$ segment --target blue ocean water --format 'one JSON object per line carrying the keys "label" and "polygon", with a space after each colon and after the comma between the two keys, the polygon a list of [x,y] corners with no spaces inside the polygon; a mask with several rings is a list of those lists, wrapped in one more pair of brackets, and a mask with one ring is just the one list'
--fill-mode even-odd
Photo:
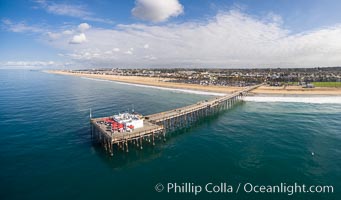
{"label": "blue ocean water", "polygon": [[[159,143],[154,147],[146,146],[143,150],[131,149],[129,153],[120,153],[111,158],[99,147],[91,142],[89,123],[89,107],[95,117],[105,116],[132,108],[145,115],[186,105],[213,97],[123,85],[105,81],[97,81],[76,77],[51,74],[38,71],[18,70],[0,70],[0,199],[161,199],[340,199],[341,177],[341,104],[318,104],[271,102],[244,102],[237,105],[231,110],[203,120],[189,129],[170,134],[165,143]],[[333,185],[334,194],[295,194],[291,196],[285,194],[235,193],[231,194],[221,193],[211,194],[203,193],[196,196],[192,194],[178,194],[155,191],[154,186],[158,183],[190,183],[204,185],[209,182],[217,183],[224,182],[233,185],[249,182],[256,185],[272,185],[282,183],[291,184],[295,182],[308,185]]]}

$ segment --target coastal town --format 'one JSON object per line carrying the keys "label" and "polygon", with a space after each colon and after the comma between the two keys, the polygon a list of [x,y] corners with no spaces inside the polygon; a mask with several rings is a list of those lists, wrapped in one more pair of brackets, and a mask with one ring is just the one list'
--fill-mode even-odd
{"label": "coastal town", "polygon": [[66,70],[67,73],[82,74],[104,75],[121,76],[149,77],[159,79],[160,81],[176,83],[194,84],[206,86],[229,86],[242,87],[259,84],[264,82],[271,86],[277,87],[290,85],[295,86],[300,86],[304,88],[321,87],[341,87],[341,67],[326,67],[322,68],[282,68],[234,69],[202,69],[204,68],[196,69],[181,68],[165,69],[135,69],[113,68],[92,69],[74,70]]}

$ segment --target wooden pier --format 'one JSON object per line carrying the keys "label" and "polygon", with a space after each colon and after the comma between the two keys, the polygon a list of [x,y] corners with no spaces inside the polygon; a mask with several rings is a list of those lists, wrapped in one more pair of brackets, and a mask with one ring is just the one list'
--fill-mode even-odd
{"label": "wooden pier", "polygon": [[128,152],[129,150],[129,146],[133,145],[141,149],[143,148],[143,143],[147,142],[155,145],[155,139],[166,141],[166,133],[175,130],[188,127],[192,124],[200,119],[220,112],[221,111],[229,109],[236,103],[242,99],[242,97],[252,90],[260,86],[259,84],[228,95],[209,100],[201,101],[191,105],[163,112],[145,116],[143,128],[134,129],[132,132],[117,132],[113,133],[103,122],[105,118],[91,118],[91,133],[93,140],[100,143],[108,153],[112,156],[114,155],[114,149],[116,149]]}

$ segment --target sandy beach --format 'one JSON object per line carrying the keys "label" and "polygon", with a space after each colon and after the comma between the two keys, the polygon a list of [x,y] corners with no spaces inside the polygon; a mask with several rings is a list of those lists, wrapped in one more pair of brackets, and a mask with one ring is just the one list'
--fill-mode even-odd
{"label": "sandy beach", "polygon": [[121,82],[139,84],[153,86],[169,88],[184,89],[202,91],[208,92],[225,93],[232,93],[238,91],[242,89],[241,87],[234,87],[212,86],[206,86],[194,84],[177,83],[167,82],[165,82],[171,79],[161,78],[146,77],[132,76],[121,76],[107,75],[91,74],[87,74],[73,73],[61,71],[46,71],[46,72],[55,74],[68,75],[83,77],[90,78],[100,79]]}
{"label": "sandy beach", "polygon": [[[106,80],[129,83],[139,84],[153,86],[169,88],[184,89],[202,91],[208,92],[225,93],[232,93],[243,89],[240,87],[213,86],[206,86],[194,84],[177,83],[165,82],[170,79],[160,78],[147,77],[131,76],[117,76],[111,75],[89,74],[73,73],[69,72],[54,70],[46,71],[46,72],[55,74],[76,76],[90,78]],[[327,87],[303,88],[299,86],[275,87],[266,86],[262,86],[252,91],[252,93],[257,94],[263,94],[286,95],[341,95],[341,88]]]}

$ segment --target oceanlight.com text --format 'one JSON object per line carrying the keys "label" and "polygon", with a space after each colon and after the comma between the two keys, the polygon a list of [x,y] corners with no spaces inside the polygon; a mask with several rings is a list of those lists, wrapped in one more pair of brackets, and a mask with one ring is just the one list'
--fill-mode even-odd
{"label": "oceanlight.com text", "polygon": [[187,183],[164,183],[166,184],[159,183],[155,185],[154,189],[158,192],[162,192],[178,194],[189,194],[198,195],[202,193],[237,193],[248,193],[279,194],[285,194],[289,196],[301,193],[325,193],[327,194],[334,193],[334,187],[331,185],[313,185],[299,184],[296,182],[291,184],[283,183],[278,184],[274,185],[262,185],[250,183],[244,183],[232,184],[225,182],[217,183],[197,184],[189,182]]}

